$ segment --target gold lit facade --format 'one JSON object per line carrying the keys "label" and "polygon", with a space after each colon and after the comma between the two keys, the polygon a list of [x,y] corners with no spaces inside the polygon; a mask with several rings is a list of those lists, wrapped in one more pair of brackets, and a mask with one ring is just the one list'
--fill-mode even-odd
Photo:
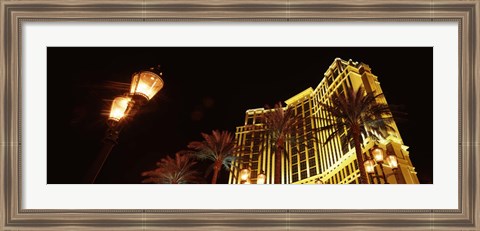
{"label": "gold lit facade", "polygon": [[[342,60],[337,58],[326,71],[323,79],[315,89],[309,88],[285,101],[287,108],[294,108],[296,114],[301,114],[303,119],[298,126],[298,133],[289,136],[297,142],[286,143],[285,154],[281,160],[282,172],[281,184],[314,184],[320,179],[325,184],[358,184],[360,175],[359,166],[364,168],[363,163],[358,163],[353,143],[343,144],[340,141],[347,131],[346,130],[333,140],[325,144],[324,142],[331,131],[318,131],[327,122],[321,119],[331,116],[321,108],[320,102],[328,104],[334,92],[342,93],[348,86],[357,89],[362,85],[367,92],[383,93],[378,79],[367,64]],[[249,182],[254,184],[257,180],[257,176],[261,173],[265,174],[265,184],[274,184],[274,154],[267,138],[268,134],[259,119],[268,109],[258,108],[246,110],[245,124],[236,128],[236,142],[243,150],[236,154],[242,158],[239,158],[229,177],[229,184],[243,183],[239,176],[240,169],[250,169],[250,175]],[[390,155],[394,154],[397,158],[398,169],[393,171],[387,164],[383,164],[383,170],[388,183],[395,184],[418,184],[419,182],[414,168],[409,157],[408,147],[404,144],[397,127],[394,122],[390,124],[395,130],[382,134],[375,132],[375,137],[362,135],[362,150],[364,155],[369,154],[376,144]],[[382,177],[369,177],[368,182],[380,184],[386,183]],[[373,166],[374,175],[383,175],[380,166],[377,164]],[[386,99],[383,97],[378,99],[378,103],[387,103]]]}

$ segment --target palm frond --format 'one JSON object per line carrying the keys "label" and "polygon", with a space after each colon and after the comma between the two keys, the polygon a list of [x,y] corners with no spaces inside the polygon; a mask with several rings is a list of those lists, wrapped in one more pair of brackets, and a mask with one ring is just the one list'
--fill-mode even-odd
{"label": "palm frond", "polygon": [[180,153],[176,153],[174,158],[167,156],[161,159],[157,164],[157,168],[153,170],[144,172],[140,175],[148,177],[141,182],[146,183],[171,184],[177,184],[198,183],[204,181],[200,176],[198,171],[194,170],[193,167],[196,163],[189,155],[185,155]]}
{"label": "palm frond", "polygon": [[330,118],[322,119],[326,122],[325,126],[320,127],[319,131],[325,131],[330,132],[325,142],[328,143],[336,137],[342,134],[338,131],[346,130],[345,142],[350,142],[352,133],[351,129],[356,126],[364,134],[369,134],[369,130],[373,130],[385,134],[389,131],[394,131],[394,129],[391,125],[394,121],[390,108],[387,104],[379,103],[384,94],[375,94],[375,92],[366,93],[364,87],[359,87],[356,91],[350,87],[346,87],[344,94],[340,94],[336,93],[332,95],[329,103],[320,103],[323,110],[330,114]]}
{"label": "palm frond", "polygon": [[227,131],[223,131],[213,130],[211,134],[201,133],[204,141],[194,141],[189,143],[187,147],[194,151],[196,157],[201,160],[209,160],[213,162],[221,162],[223,166],[227,169],[229,169],[232,163],[235,158],[234,156],[238,151],[241,147],[237,147],[235,142],[234,137],[231,133]]}

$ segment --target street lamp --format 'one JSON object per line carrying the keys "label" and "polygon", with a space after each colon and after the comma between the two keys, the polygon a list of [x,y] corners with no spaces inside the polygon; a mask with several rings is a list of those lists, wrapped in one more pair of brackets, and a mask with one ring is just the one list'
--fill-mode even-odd
{"label": "street lamp", "polygon": [[373,147],[372,154],[375,160],[379,165],[381,169],[384,182],[386,183],[384,184],[388,184],[384,170],[383,165],[384,157],[384,153],[383,149],[380,148],[376,145]]}
{"label": "street lamp", "polygon": [[107,121],[108,128],[103,141],[103,146],[100,152],[87,175],[85,179],[85,183],[94,183],[105,162],[114,146],[117,144],[119,133],[125,125],[127,118],[133,118],[140,108],[152,98],[163,88],[164,84],[162,77],[162,73],[159,70],[159,65],[158,67],[140,71],[132,74],[132,82],[129,93],[127,93],[123,96],[118,97],[113,100],[108,120]]}
{"label": "street lamp", "polygon": [[383,158],[384,156],[383,149],[380,148],[376,145],[375,145],[372,151],[372,154],[376,162],[381,163],[383,162]]}
{"label": "street lamp", "polygon": [[315,183],[316,184],[324,184],[323,180],[320,178],[316,180]]}
{"label": "street lamp", "polygon": [[111,122],[117,122],[125,116],[125,113],[129,104],[132,98],[123,96],[124,97],[116,97],[112,103],[112,104],[108,121],[109,120]]}
{"label": "street lamp", "polygon": [[398,163],[396,155],[392,154],[391,154],[387,156],[387,159],[390,166],[394,171],[398,169]]}
{"label": "street lamp", "polygon": [[387,178],[387,174],[385,174],[383,163],[386,160],[389,166],[386,166],[392,168],[393,174],[395,174],[395,173],[398,168],[398,163],[396,155],[392,153],[388,155],[385,159],[384,156],[384,150],[376,145],[375,145],[371,151],[371,155],[373,156],[374,160],[368,158],[364,163],[364,165],[365,169],[368,174],[373,175],[375,171],[374,172],[375,166],[375,162],[377,162],[380,167],[382,174],[383,175],[375,176],[373,177],[378,178],[382,177],[386,185],[387,184],[388,184]]}
{"label": "street lamp", "polygon": [[132,75],[132,81],[130,90],[130,94],[134,96],[141,96],[149,100],[159,91],[163,88],[164,83],[161,77],[162,73],[157,74],[153,72],[153,68],[149,70],[144,70],[137,72]]}
{"label": "street lamp", "polygon": [[375,163],[373,160],[369,159],[368,159],[364,162],[364,166],[365,170],[368,174],[372,174],[374,173],[374,169]]}

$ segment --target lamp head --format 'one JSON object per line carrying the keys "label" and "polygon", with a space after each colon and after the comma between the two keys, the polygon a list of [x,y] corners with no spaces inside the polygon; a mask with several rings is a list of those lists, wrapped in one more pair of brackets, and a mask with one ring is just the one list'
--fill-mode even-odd
{"label": "lamp head", "polygon": [[376,145],[375,145],[373,149],[372,150],[372,154],[376,162],[381,163],[383,163],[384,159],[384,150]]}
{"label": "lamp head", "polygon": [[375,163],[373,160],[369,159],[370,160],[367,160],[364,162],[364,166],[365,170],[368,174],[372,174],[374,173],[374,169]]}
{"label": "lamp head", "polygon": [[122,96],[121,97],[117,97],[113,100],[110,112],[108,121],[112,121],[108,123],[110,124],[108,125],[116,123],[126,116],[126,111],[128,106],[131,99],[130,97]]}
{"label": "lamp head", "polygon": [[387,159],[389,164],[391,168],[395,170],[398,169],[398,161],[396,155],[392,154],[391,154],[387,156]]}
{"label": "lamp head", "polygon": [[264,175],[262,171],[261,173],[257,175],[257,184],[265,184],[266,178],[265,173]]}
{"label": "lamp head", "polygon": [[144,98],[146,102],[147,101],[154,97],[164,86],[164,82],[162,78],[162,71],[161,73],[158,65],[156,68],[151,68],[146,70],[142,70],[138,72],[135,72],[132,76],[132,81],[130,91],[130,93],[133,97],[138,99],[140,97]]}
{"label": "lamp head", "polygon": [[246,168],[244,170],[243,168],[240,172],[240,179],[243,181],[245,181],[249,179],[250,175],[250,170]]}

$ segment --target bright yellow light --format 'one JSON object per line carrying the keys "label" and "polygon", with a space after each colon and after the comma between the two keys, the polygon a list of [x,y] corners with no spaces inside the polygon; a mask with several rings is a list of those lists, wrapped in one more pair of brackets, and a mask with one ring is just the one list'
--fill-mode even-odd
{"label": "bright yellow light", "polygon": [[250,174],[250,170],[248,169],[242,169],[240,172],[240,178],[243,182],[244,181],[248,180]]}
{"label": "bright yellow light", "polygon": [[266,177],[265,174],[259,174],[257,177],[257,184],[265,184]]}
{"label": "bright yellow light", "polygon": [[250,180],[248,180],[250,179],[246,180],[244,184],[251,184]]}
{"label": "bright yellow light", "polygon": [[128,97],[118,97],[114,99],[114,100],[111,107],[109,119],[113,120],[118,121],[125,116],[125,112],[127,108],[130,101],[130,98]]}
{"label": "bright yellow light", "polygon": [[132,81],[130,92],[132,94],[136,94],[145,96],[147,99],[151,99],[154,95],[162,89],[164,84],[162,78],[158,75],[152,72],[148,71],[143,71],[138,73],[137,73],[133,76]]}
{"label": "bright yellow light", "polygon": [[373,173],[374,173],[374,164],[375,164],[373,160],[366,160],[364,163],[365,171],[370,174]]}
{"label": "bright yellow light", "polygon": [[321,179],[317,179],[315,182],[315,184],[323,184],[323,181]]}
{"label": "bright yellow light", "polygon": [[383,162],[384,154],[383,155],[383,150],[381,148],[375,147],[377,148],[373,149],[372,154],[375,160],[376,161],[380,163]]}
{"label": "bright yellow light", "polygon": [[388,162],[389,164],[392,169],[394,169],[398,168],[398,166],[397,157],[394,155],[389,155],[387,156]]}

